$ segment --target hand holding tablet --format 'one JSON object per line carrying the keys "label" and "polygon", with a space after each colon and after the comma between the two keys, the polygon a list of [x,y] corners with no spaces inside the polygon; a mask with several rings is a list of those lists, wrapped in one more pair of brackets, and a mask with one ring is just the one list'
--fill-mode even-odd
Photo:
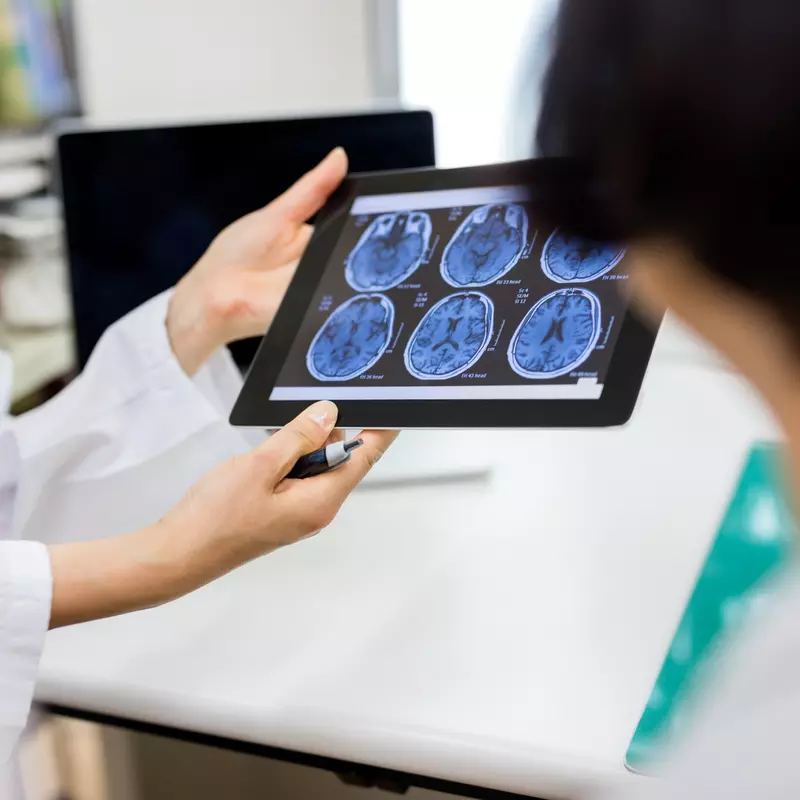
{"label": "hand holding tablet", "polygon": [[353,428],[471,428],[617,425],[630,418],[656,336],[630,311],[623,287],[627,277],[625,245],[580,240],[543,221],[536,213],[536,198],[566,165],[549,160],[447,171],[430,170],[356,176],[347,179],[320,214],[315,233],[275,320],[256,357],[230,420],[237,425],[279,428],[315,399],[332,399],[340,408],[340,424]]}

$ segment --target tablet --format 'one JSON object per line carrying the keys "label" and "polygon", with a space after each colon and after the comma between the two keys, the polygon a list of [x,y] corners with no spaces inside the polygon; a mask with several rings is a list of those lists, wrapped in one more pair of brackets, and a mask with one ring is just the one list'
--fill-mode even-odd
{"label": "tablet", "polygon": [[230,418],[235,426],[281,427],[315,400],[327,399],[338,403],[341,426],[353,428],[399,428],[595,427],[625,424],[633,411],[658,328],[644,323],[629,306],[625,285],[629,274],[625,245],[577,239],[537,215],[537,199],[556,185],[569,185],[567,162],[543,160],[454,170],[423,170],[348,177],[318,218],[317,228],[273,323],[263,341]]}

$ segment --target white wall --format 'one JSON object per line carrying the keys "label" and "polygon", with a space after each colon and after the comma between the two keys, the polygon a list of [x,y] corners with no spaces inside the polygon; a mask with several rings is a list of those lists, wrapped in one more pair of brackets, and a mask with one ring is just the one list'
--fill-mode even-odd
{"label": "white wall", "polygon": [[537,109],[536,80],[523,80],[545,63],[547,34],[556,6],[555,0],[417,0],[399,0],[400,93],[404,102],[433,110],[437,127],[438,164],[446,167],[488,163],[528,156]]}
{"label": "white wall", "polygon": [[372,0],[73,0],[82,96],[89,117],[100,120],[230,117],[312,110],[361,108],[374,97],[369,4]]}

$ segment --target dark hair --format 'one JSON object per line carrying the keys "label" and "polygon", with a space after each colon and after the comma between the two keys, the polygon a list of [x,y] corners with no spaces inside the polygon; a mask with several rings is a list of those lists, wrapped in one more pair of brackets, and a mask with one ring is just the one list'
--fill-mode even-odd
{"label": "dark hair", "polygon": [[563,0],[556,24],[553,56],[545,79],[537,140],[541,156],[566,156],[575,161],[587,191],[581,202],[564,202],[563,194],[550,210],[559,222],[579,234],[609,240],[665,235],[679,239],[713,274],[767,301],[795,328],[800,304],[800,194],[800,11],[795,0]]}

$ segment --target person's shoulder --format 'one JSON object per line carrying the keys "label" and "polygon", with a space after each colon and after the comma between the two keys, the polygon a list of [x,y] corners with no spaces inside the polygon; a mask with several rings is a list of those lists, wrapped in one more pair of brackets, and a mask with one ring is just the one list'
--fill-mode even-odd
{"label": "person's shoulder", "polygon": [[621,794],[614,800],[661,800],[678,797],[688,800],[705,800],[710,797],[743,800],[758,797],[794,798],[800,796],[800,764],[795,757],[797,720],[800,716],[800,573],[793,569],[772,585],[756,588],[751,597],[751,614],[735,637],[719,649],[707,668],[686,719],[687,726],[659,780],[632,788],[631,794]]}
{"label": "person's shoulder", "polygon": [[[755,590],[750,600],[751,611],[738,637],[732,642],[726,659],[729,663],[728,674],[744,689],[746,684],[751,686],[759,697],[763,697],[765,689],[772,685],[778,690],[786,687],[786,678],[790,678],[800,688],[800,568],[791,567],[777,580]],[[754,680],[761,686],[752,686]]]}

